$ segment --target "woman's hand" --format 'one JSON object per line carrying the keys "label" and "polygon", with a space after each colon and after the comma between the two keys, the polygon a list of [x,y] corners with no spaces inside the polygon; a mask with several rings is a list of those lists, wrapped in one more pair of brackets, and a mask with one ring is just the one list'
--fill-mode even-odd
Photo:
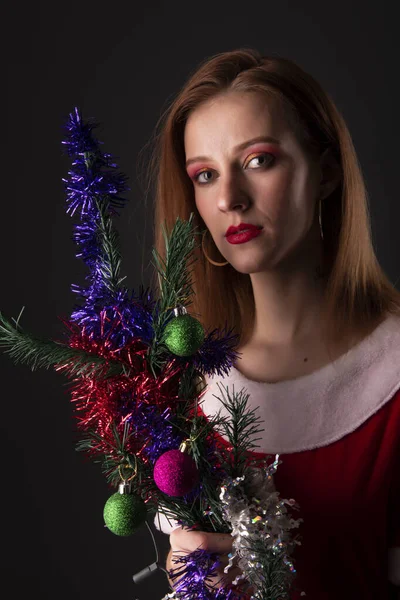
{"label": "woman's hand", "polygon": [[[231,534],[213,533],[198,531],[194,531],[179,527],[171,532],[170,537],[170,541],[171,549],[168,556],[166,566],[167,570],[170,571],[180,566],[174,563],[174,555],[177,557],[201,549],[218,554],[220,562],[215,576],[209,579],[208,586],[218,588],[229,585],[242,571],[234,564],[226,575],[223,571],[224,567],[228,565],[229,559],[228,555],[232,550],[232,544],[233,540]],[[172,581],[170,580],[171,587],[174,587]]]}

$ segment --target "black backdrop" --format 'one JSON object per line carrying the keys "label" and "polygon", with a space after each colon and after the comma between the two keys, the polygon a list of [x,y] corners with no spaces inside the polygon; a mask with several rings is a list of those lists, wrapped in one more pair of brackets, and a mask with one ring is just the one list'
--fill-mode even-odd
{"label": "black backdrop", "polygon": [[[87,270],[74,255],[71,219],[66,215],[62,182],[70,163],[61,151],[62,124],[75,105],[102,124],[97,134],[105,143],[104,149],[118,155],[120,168],[130,177],[130,200],[118,224],[128,285],[135,288],[148,281],[152,228],[151,197],[147,204],[140,178],[139,155],[151,136],[160,113],[201,59],[216,53],[246,45],[292,58],[315,76],[331,94],[348,122],[369,190],[374,243],[381,264],[396,285],[400,269],[398,224],[399,210],[398,186],[399,90],[397,79],[399,51],[397,21],[389,2],[309,2],[305,1],[192,3],[188,2],[74,2],[17,2],[2,9],[2,96],[7,98],[1,121],[3,158],[1,176],[1,309],[7,316],[17,316],[22,306],[26,306],[22,323],[27,330],[45,337],[56,337],[62,328],[57,317],[70,314],[75,298],[70,290],[70,283],[82,283]],[[157,600],[169,590],[162,571],[135,587],[130,576],[155,560],[151,539],[145,527],[130,538],[118,538],[103,527],[102,509],[110,492],[98,466],[75,451],[76,431],[65,381],[51,370],[33,372],[0,354],[1,382],[1,465],[2,501],[0,534],[2,551],[0,590],[15,600],[36,597],[45,600],[104,600],[108,598]],[[165,556],[169,538],[156,532],[161,554]]]}

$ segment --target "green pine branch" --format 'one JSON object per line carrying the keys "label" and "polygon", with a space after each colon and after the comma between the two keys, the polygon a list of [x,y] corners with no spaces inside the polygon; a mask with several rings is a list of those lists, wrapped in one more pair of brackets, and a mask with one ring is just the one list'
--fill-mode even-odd
{"label": "green pine branch", "polygon": [[[202,486],[197,495],[190,504],[186,504],[184,500],[179,498],[173,498],[163,495],[160,500],[160,510],[169,517],[182,520],[190,526],[196,525],[204,531],[217,532],[230,532],[230,527],[224,519],[220,498],[220,470],[215,468],[215,460],[210,460],[210,446],[213,442],[215,431],[223,426],[227,418],[218,414],[206,419],[201,415],[197,415],[197,400],[194,406],[191,400],[178,402],[173,421],[169,421],[182,434],[185,439],[189,438],[191,442],[191,455],[195,461],[201,477]],[[222,449],[216,457],[220,464],[227,464],[229,460],[229,452]],[[193,413],[189,420],[188,413]]]}
{"label": "green pine branch", "polygon": [[84,376],[102,372],[103,376],[106,377],[123,372],[123,365],[117,362],[107,363],[103,357],[97,356],[80,349],[74,349],[54,341],[37,338],[23,331],[19,324],[19,319],[15,321],[15,325],[0,312],[0,347],[9,355],[13,362],[27,365],[33,370],[41,368],[47,368],[57,365],[64,365],[67,373],[74,376]]}
{"label": "green pine branch", "polygon": [[[112,214],[110,212],[110,201],[108,196],[101,196],[94,199],[95,204],[98,211],[98,218],[96,222],[97,232],[97,237],[101,247],[102,253],[102,258],[97,265],[101,272],[102,276],[102,281],[112,296],[116,295],[121,283],[126,277],[120,277],[121,264],[122,260],[119,244],[119,235],[114,225]],[[84,157],[86,168],[89,175],[92,170],[97,168],[96,163],[99,159],[99,150],[92,152],[85,152]]]}
{"label": "green pine branch", "polygon": [[193,229],[193,212],[187,221],[177,218],[169,238],[164,225],[162,229],[165,245],[165,261],[155,249],[153,249],[154,266],[156,267],[159,278],[162,300],[165,307],[180,304],[187,306],[191,301],[191,297],[193,293],[190,269],[190,259],[195,247],[195,233]]}
{"label": "green pine branch", "polygon": [[[108,441],[102,436],[94,430],[89,430],[85,432],[83,438],[76,444],[76,450],[86,452],[92,455],[93,461],[101,464],[102,471],[105,476],[107,481],[112,487],[116,488],[121,481],[121,475],[129,479],[135,472],[135,476],[131,480],[132,490],[136,492],[144,498],[149,497],[151,492],[158,494],[159,491],[154,482],[152,476],[153,468],[151,464],[147,463],[140,457],[131,453],[127,449],[127,443],[133,434],[127,422],[122,437],[120,436],[115,423],[111,427],[113,437],[112,441]],[[104,445],[108,446],[108,450],[104,451]],[[99,452],[99,448],[102,448],[102,452]]]}
{"label": "green pine branch", "polygon": [[231,393],[227,385],[224,389],[218,382],[218,387],[221,393],[220,402],[229,414],[229,418],[221,421],[221,425],[217,425],[219,432],[227,437],[232,449],[229,462],[225,466],[225,468],[232,478],[242,476],[246,467],[247,459],[247,453],[253,451],[257,446],[256,442],[262,438],[255,438],[254,436],[263,431],[259,426],[262,422],[260,418],[256,413],[257,408],[250,410],[248,408],[248,400],[250,395],[243,388],[239,392],[235,392],[234,385]]}
{"label": "green pine branch", "polygon": [[159,282],[160,297],[154,309],[153,320],[154,335],[148,356],[150,366],[154,374],[161,369],[167,351],[164,341],[164,330],[174,308],[180,305],[187,307],[191,304],[193,292],[192,284],[191,267],[195,261],[194,256],[194,250],[196,246],[196,233],[193,228],[193,213],[186,222],[178,217],[169,237],[164,226],[161,226],[165,244],[165,259],[153,248],[153,265],[156,269]]}
{"label": "green pine branch", "polygon": [[[228,416],[221,415],[221,411],[206,419],[201,415],[197,415],[196,405],[190,404],[190,400],[178,403],[175,413],[176,421],[172,422],[186,437],[191,439],[191,454],[195,461],[200,473],[202,484],[201,488],[191,504],[186,504],[183,499],[162,496],[159,508],[164,514],[170,518],[182,520],[190,526],[196,525],[203,531],[226,533],[231,532],[231,525],[225,521],[220,498],[221,486],[221,472],[233,478],[243,475],[246,471],[247,459],[246,453],[255,448],[257,439],[253,437],[263,430],[259,426],[261,419],[255,414],[256,410],[249,411],[247,407],[249,395],[243,391],[230,393],[227,389],[225,394],[221,391],[222,397],[221,401],[227,410]],[[212,450],[219,463],[219,468],[215,469],[215,461],[210,459],[210,446],[215,435],[215,431],[225,435],[232,448],[221,448]],[[189,421],[187,417],[189,409],[194,409]]]}
{"label": "green pine branch", "polygon": [[120,276],[122,258],[119,246],[119,236],[114,226],[113,219],[109,212],[109,203],[104,200],[97,199],[96,203],[99,213],[99,219],[97,222],[97,235],[101,245],[103,255],[99,265],[101,271],[103,283],[107,288],[112,296],[115,297],[121,283],[125,278]]}
{"label": "green pine branch", "polygon": [[[148,510],[155,512],[159,510],[169,518],[181,520],[189,526],[195,525],[204,531],[227,533],[231,531],[230,524],[225,521],[220,498],[222,472],[233,478],[244,474],[246,452],[256,447],[254,435],[263,430],[259,426],[260,420],[254,411],[247,411],[248,394],[242,391],[238,392],[226,392],[221,401],[227,409],[228,415],[224,416],[219,413],[208,418],[197,414],[198,397],[183,397],[175,404],[173,416],[169,422],[182,439],[190,439],[190,452],[200,473],[202,485],[196,496],[189,502],[183,498],[175,498],[162,493],[155,485],[151,466],[139,457],[131,455],[127,450],[127,443],[132,435],[136,436],[135,442],[140,443],[140,433],[126,430],[122,438],[114,425],[112,442],[109,442],[109,451],[104,450],[104,438],[94,431],[88,431],[76,448],[98,456],[96,462],[100,463],[109,483],[116,487],[120,481],[119,467],[123,464],[128,464],[131,470],[136,469],[136,476],[132,481],[132,488],[144,497],[151,497],[152,501],[148,505]],[[210,450],[216,431],[225,434],[233,449],[214,448],[210,456]],[[216,470],[216,459],[219,465]],[[99,448],[103,449],[100,455]]]}
{"label": "green pine branch", "polygon": [[[225,520],[223,515],[220,497],[221,483],[220,469],[216,471],[215,466],[215,462],[209,460],[209,450],[216,430],[224,425],[226,418],[216,414],[214,417],[206,420],[201,416],[196,416],[192,422],[192,437],[195,441],[192,445],[192,455],[201,473],[202,485],[196,503],[192,511],[192,523],[201,523],[201,530],[228,533],[231,529],[229,524]],[[228,452],[223,449],[217,452],[214,450],[218,457],[218,461],[220,465],[228,462]]]}

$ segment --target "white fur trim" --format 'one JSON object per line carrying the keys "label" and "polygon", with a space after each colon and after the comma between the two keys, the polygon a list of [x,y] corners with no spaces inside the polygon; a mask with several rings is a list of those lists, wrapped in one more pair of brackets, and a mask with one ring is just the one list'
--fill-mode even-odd
{"label": "white fur trim", "polygon": [[273,383],[266,383],[249,380],[235,368],[231,369],[228,376],[215,376],[206,378],[208,386],[202,398],[201,408],[207,416],[213,416],[220,408],[222,415],[228,416],[219,399],[221,392],[218,387],[218,383],[231,391],[244,389],[250,394],[248,408],[258,408],[257,413],[263,422],[264,431],[256,437],[263,437],[257,443],[256,451],[272,454],[292,453],[321,447],[333,443],[356,429],[391,399],[400,386],[400,317],[389,315],[374,331],[338,359],[314,372],[294,379]]}

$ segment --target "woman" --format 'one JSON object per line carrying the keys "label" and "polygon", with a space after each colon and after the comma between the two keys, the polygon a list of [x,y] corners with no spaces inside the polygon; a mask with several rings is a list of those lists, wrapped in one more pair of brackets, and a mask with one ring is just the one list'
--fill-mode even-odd
{"label": "woman", "polygon": [[[186,220],[194,211],[199,228],[207,230],[193,273],[195,297],[191,310],[209,328],[233,325],[239,336],[240,357],[223,383],[250,391],[250,402],[259,408],[265,427],[259,453],[279,454],[282,461],[275,478],[281,497],[295,499],[300,507],[302,544],[294,554],[298,574],[293,598],[304,592],[309,600],[384,599],[397,595],[400,584],[399,464],[400,398],[400,295],[380,267],[373,249],[365,186],[349,131],[330,97],[313,78],[292,61],[275,56],[263,57],[253,49],[241,49],[213,56],[198,67],[164,115],[152,174],[156,176],[156,247],[162,254],[161,223],[166,222],[170,229],[178,216]],[[221,575],[233,542],[231,536],[157,525],[171,537],[166,569],[173,569],[173,552],[190,552],[200,546],[221,554]],[[219,378],[210,378],[202,409],[207,416],[220,408],[214,395]],[[228,582],[238,574],[237,566],[229,571]]]}

